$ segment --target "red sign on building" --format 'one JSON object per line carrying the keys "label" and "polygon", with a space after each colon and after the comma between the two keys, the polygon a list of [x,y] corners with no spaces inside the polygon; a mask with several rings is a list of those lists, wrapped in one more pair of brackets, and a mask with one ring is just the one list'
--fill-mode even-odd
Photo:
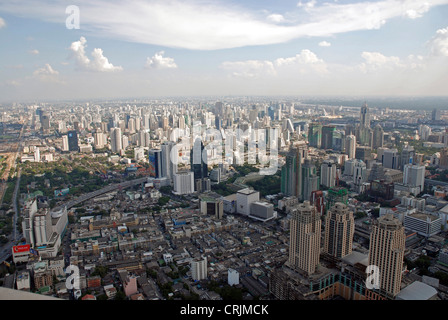
{"label": "red sign on building", "polygon": [[13,246],[13,253],[17,253],[28,252],[30,251],[30,245],[28,244],[24,245]]}

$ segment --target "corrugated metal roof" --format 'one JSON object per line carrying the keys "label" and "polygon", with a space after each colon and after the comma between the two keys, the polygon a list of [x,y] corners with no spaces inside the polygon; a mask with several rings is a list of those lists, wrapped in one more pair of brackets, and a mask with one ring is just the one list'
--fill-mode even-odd
{"label": "corrugated metal roof", "polygon": [[397,295],[396,300],[428,300],[432,298],[433,296],[437,294],[437,290],[430,286],[424,283],[419,281],[416,281],[411,284],[402,290],[401,290],[399,294]]}

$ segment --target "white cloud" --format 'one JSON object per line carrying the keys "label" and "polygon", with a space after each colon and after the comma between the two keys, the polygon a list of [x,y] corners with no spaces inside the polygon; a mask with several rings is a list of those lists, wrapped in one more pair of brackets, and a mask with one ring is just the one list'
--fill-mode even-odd
{"label": "white cloud", "polygon": [[[284,43],[298,38],[318,36],[323,37],[346,32],[375,29],[380,28],[390,19],[406,16],[412,18],[419,17],[433,7],[444,4],[448,4],[448,0],[429,0],[425,2],[418,0],[385,0],[350,3],[327,2],[321,3],[313,0],[297,4],[304,8],[298,17],[296,11],[285,12],[280,15],[271,15],[270,20],[266,18],[266,13],[245,8],[241,5],[221,1],[201,0],[184,1],[180,0],[162,1],[150,1],[138,0],[130,1],[118,0],[114,1],[104,0],[93,1],[87,0],[79,0],[77,5],[82,8],[82,29],[97,35],[133,42],[171,47],[204,50],[212,50],[257,45]],[[10,13],[15,13],[30,17],[39,17],[45,20],[60,23],[60,15],[63,5],[54,5],[54,1],[43,0],[38,7],[30,0],[17,1],[11,0],[1,0],[0,10]],[[281,20],[281,16],[288,17],[288,25],[273,23],[273,19],[277,21]],[[294,22],[290,17],[297,17]]]}
{"label": "white cloud", "polygon": [[331,43],[326,41],[320,41],[318,45],[322,47],[330,47],[331,45]]}
{"label": "white cloud", "polygon": [[273,62],[265,60],[247,60],[245,61],[240,61],[232,62],[226,61],[221,64],[221,68],[225,69],[230,71],[232,76],[238,77],[249,78],[258,78],[262,76],[275,76],[276,72]]}
{"label": "white cloud", "polygon": [[230,71],[232,76],[248,78],[260,78],[270,76],[284,75],[289,73],[312,74],[324,74],[328,71],[325,62],[319,58],[311,51],[305,48],[304,50],[292,57],[282,58],[278,58],[273,61],[265,60],[251,60],[231,62],[226,61],[221,64],[221,68]]}
{"label": "white cloud", "polygon": [[103,55],[103,50],[99,48],[95,48],[92,52],[92,61],[88,58],[85,51],[87,40],[82,36],[79,41],[76,41],[71,44],[70,49],[72,53],[72,56],[75,60],[78,68],[82,70],[88,71],[103,72],[109,72],[120,71],[124,69],[120,66],[115,66],[109,62],[108,58]]}
{"label": "white cloud", "polygon": [[38,55],[39,53],[40,52],[36,49],[32,50],[30,50],[29,53],[34,55]]}
{"label": "white cloud", "polygon": [[164,69],[168,68],[170,69],[177,68],[177,66],[173,58],[168,57],[164,57],[164,51],[160,51],[160,52],[155,53],[153,57],[149,58],[148,56],[145,67],[147,68]]}
{"label": "white cloud", "polygon": [[360,65],[361,71],[366,72],[373,72],[381,69],[385,70],[386,69],[390,70],[396,67],[404,67],[405,65],[401,62],[400,58],[393,56],[388,57],[378,52],[362,52],[361,56],[366,61]]}
{"label": "white cloud", "polygon": [[443,28],[436,31],[436,34],[429,42],[430,51],[433,56],[443,56],[448,57],[448,26],[447,28]]}
{"label": "white cloud", "polygon": [[271,14],[267,16],[267,20],[270,22],[275,23],[281,23],[286,21],[283,15],[279,14]]}
{"label": "white cloud", "polygon": [[6,23],[4,19],[0,17],[0,29],[6,26]]}
{"label": "white cloud", "polygon": [[35,70],[33,73],[34,78],[36,78],[42,81],[53,82],[61,82],[59,79],[59,72],[52,68],[51,65],[47,63],[44,67]]}

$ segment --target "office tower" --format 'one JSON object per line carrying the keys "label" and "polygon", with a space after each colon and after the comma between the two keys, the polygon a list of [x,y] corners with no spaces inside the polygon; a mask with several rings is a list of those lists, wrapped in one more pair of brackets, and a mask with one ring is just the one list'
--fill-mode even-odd
{"label": "office tower", "polygon": [[67,135],[63,135],[62,138],[62,151],[69,151],[69,144],[68,137]]}
{"label": "office tower", "polygon": [[203,257],[201,258],[195,259],[192,261],[190,266],[192,279],[197,281],[202,280],[207,278],[207,257]]}
{"label": "office tower", "polygon": [[151,149],[150,148],[148,157],[149,163],[149,175],[152,177],[157,178],[161,178],[162,176],[162,150],[156,149]]}
{"label": "office tower", "polygon": [[321,164],[320,173],[320,184],[328,188],[335,186],[337,165],[334,161],[330,160],[326,160]]}
{"label": "office tower", "polygon": [[370,127],[370,120],[369,109],[366,102],[365,104],[361,107],[360,116],[360,123],[357,132],[357,139],[358,143],[362,146],[371,146],[372,139],[373,137],[373,133]]}
{"label": "office tower", "polygon": [[370,147],[364,146],[357,146],[356,149],[355,154],[355,158],[362,161],[366,162],[372,159],[372,154],[371,156],[372,150]]}
{"label": "office tower", "polygon": [[448,148],[446,147],[445,147],[441,149],[440,153],[439,168],[444,169],[448,169]]}
{"label": "office tower", "polygon": [[128,121],[128,129],[130,134],[132,134],[136,132],[136,122],[135,118],[130,118]]}
{"label": "office tower", "polygon": [[441,111],[437,109],[433,109],[431,116],[431,120],[433,121],[437,121],[441,120]]}
{"label": "office tower", "polygon": [[355,227],[353,212],[344,203],[337,202],[332,208],[328,210],[325,219],[325,232],[324,253],[339,259],[344,257],[352,252],[352,246]]}
{"label": "office tower", "polygon": [[359,160],[354,163],[353,181],[355,185],[355,186],[359,187],[366,181],[367,175],[366,177],[367,173],[366,164],[361,160]]}
{"label": "office tower", "polygon": [[106,139],[105,139],[103,131],[99,128],[98,128],[95,133],[94,136],[94,146],[96,149],[100,149],[104,148],[104,147],[106,143]]}
{"label": "office tower", "polygon": [[396,149],[385,149],[382,156],[382,163],[384,168],[397,169],[398,169],[399,161],[398,150]]}
{"label": "office tower", "polygon": [[395,297],[401,290],[401,285],[403,262],[406,236],[404,227],[400,221],[391,214],[385,214],[373,222],[370,238],[369,260],[369,265],[376,265],[379,269],[379,288],[380,292],[391,298]]}
{"label": "office tower", "polygon": [[322,136],[322,125],[318,123],[313,122],[309,124],[308,133],[308,137],[309,145],[312,147],[317,148],[321,148]]}
{"label": "office tower", "polygon": [[417,164],[415,160],[416,156],[415,152],[414,147],[407,144],[403,147],[401,154],[400,160],[400,164],[399,169],[403,170],[405,165],[410,164]]}
{"label": "office tower", "polygon": [[42,129],[47,130],[51,129],[50,128],[50,114],[48,112],[44,111],[41,116],[40,119],[41,119],[41,123]]}
{"label": "office tower", "polygon": [[321,146],[322,149],[333,149],[333,138],[336,128],[337,127],[333,126],[327,125],[329,126],[324,126],[322,127]]}
{"label": "office tower", "polygon": [[281,170],[281,192],[285,194],[285,195],[294,196],[301,198],[303,193],[302,188],[303,184],[302,173],[302,166],[307,156],[307,144],[298,144],[291,147],[286,157],[286,161],[284,165]]}
{"label": "office tower", "polygon": [[418,165],[414,165],[410,163],[404,166],[403,175],[403,184],[413,187],[418,187],[420,192],[424,191],[425,173],[425,166]]}
{"label": "office tower", "polygon": [[346,150],[346,136],[344,131],[342,130],[335,130],[333,134],[332,149],[336,151],[345,152]]}
{"label": "office tower", "polygon": [[204,150],[204,146],[202,141],[200,138],[196,138],[196,139],[190,153],[190,161],[191,169],[194,173],[194,179],[202,179],[208,177],[207,154]]}
{"label": "office tower", "polygon": [[194,173],[192,172],[178,172],[173,175],[173,186],[174,184],[173,192],[174,194],[178,194],[180,195],[185,194],[189,194],[194,193]]}
{"label": "office tower", "polygon": [[67,132],[68,140],[69,151],[78,151],[79,149],[78,140],[78,136],[76,131],[72,130],[70,131]]}
{"label": "office tower", "polygon": [[34,216],[34,234],[35,246],[39,246],[46,245],[50,238],[52,234],[52,220],[50,212],[36,213]]}
{"label": "office tower", "polygon": [[121,128],[116,127],[111,129],[111,136],[110,134],[111,142],[111,148],[112,152],[118,153],[123,149],[122,140],[122,133]]}
{"label": "office tower", "polygon": [[301,199],[305,200],[309,200],[313,191],[319,190],[319,176],[317,175],[317,171],[315,166],[311,161],[307,159],[302,166],[302,190]]}
{"label": "office tower", "polygon": [[349,159],[353,159],[355,158],[356,150],[356,137],[353,135],[347,135],[346,138],[346,154],[347,154]]}
{"label": "office tower", "polygon": [[316,270],[319,261],[320,249],[321,227],[321,217],[314,206],[313,207],[307,199],[294,208],[291,213],[292,217],[290,223],[290,242],[288,263],[291,268],[297,271],[305,273],[307,275],[313,274]]}
{"label": "office tower", "polygon": [[162,160],[161,173],[162,177],[166,177],[171,180],[173,179],[173,174],[177,172],[177,159],[172,159],[172,152],[174,145],[175,147],[175,142],[170,141],[162,143],[161,147],[162,155]]}
{"label": "office tower", "polygon": [[374,127],[373,134],[372,148],[375,149],[376,149],[379,147],[383,147],[384,143],[384,133],[383,128],[379,125],[381,124],[378,124]]}

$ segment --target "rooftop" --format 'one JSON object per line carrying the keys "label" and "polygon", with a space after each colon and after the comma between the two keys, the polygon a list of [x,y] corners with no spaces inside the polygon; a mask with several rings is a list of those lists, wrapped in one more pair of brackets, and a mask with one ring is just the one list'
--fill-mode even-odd
{"label": "rooftop", "polygon": [[435,296],[436,294],[437,296],[437,290],[432,287],[431,286],[419,281],[416,281],[411,284],[400,291],[400,293],[396,296],[396,300],[429,300]]}

